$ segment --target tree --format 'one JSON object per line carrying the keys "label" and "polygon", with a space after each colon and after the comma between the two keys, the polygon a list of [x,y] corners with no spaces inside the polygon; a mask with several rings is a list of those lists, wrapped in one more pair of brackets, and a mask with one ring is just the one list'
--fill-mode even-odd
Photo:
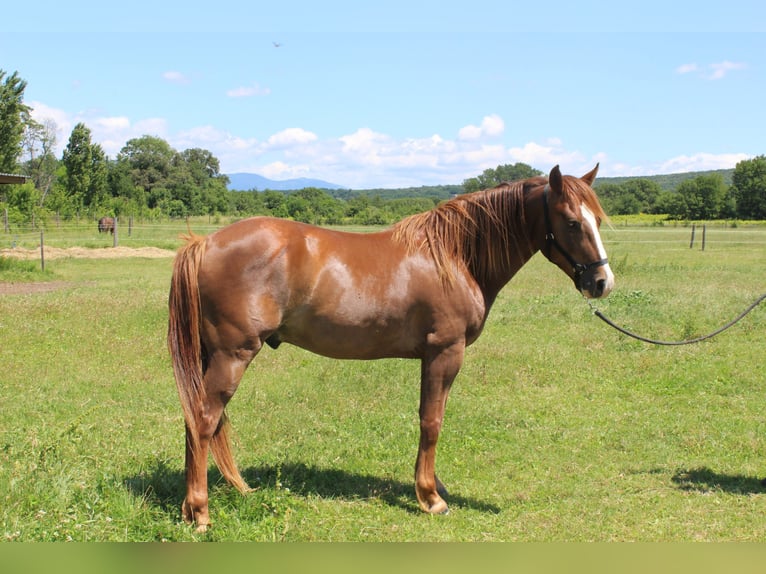
{"label": "tree", "polygon": [[736,212],[738,217],[745,219],[756,219],[761,220],[766,219],[766,156],[762,155],[749,160],[740,161],[736,166],[732,178],[733,195],[736,201]]}
{"label": "tree", "polygon": [[[113,192],[117,183],[122,190],[127,188],[126,176],[136,191],[130,193],[135,199],[140,195],[146,198],[148,207],[158,209],[174,217],[193,215],[224,213],[229,210],[228,178],[220,173],[219,160],[208,150],[195,148],[177,152],[163,139],[151,136],[144,136],[128,141],[117,156],[117,162],[113,169],[120,175],[111,180]],[[136,193],[140,189],[143,193]]]}
{"label": "tree", "polygon": [[542,175],[543,173],[523,163],[501,165],[494,169],[487,169],[480,175],[476,177],[464,180],[463,187],[465,193],[476,191],[493,187],[505,181],[516,181]]}
{"label": "tree", "polygon": [[652,213],[654,205],[662,191],[661,185],[651,180],[642,178],[628,180],[622,184],[624,195],[632,199],[637,205],[637,210],[630,213]]}
{"label": "tree", "polygon": [[59,163],[54,154],[56,143],[56,125],[54,121],[49,119],[41,124],[30,118],[26,125],[23,140],[23,149],[28,158],[24,163],[24,172],[30,176],[35,186],[41,193],[40,205],[42,206],[55,181]]}
{"label": "tree", "polygon": [[195,214],[206,214],[225,213],[229,206],[227,185],[229,180],[227,176],[220,174],[220,165],[218,160],[210,151],[198,148],[186,149],[175,157],[174,164],[175,168],[184,172],[190,180],[193,188],[196,192],[195,197],[196,201],[189,206]]}
{"label": "tree", "polygon": [[221,176],[219,161],[210,151],[198,148],[186,149],[178,155],[185,163],[195,182],[200,185],[204,184],[208,179],[218,177],[224,177],[228,184],[228,177]]}
{"label": "tree", "polygon": [[40,202],[40,194],[32,182],[27,181],[25,184],[9,186],[6,197],[9,210],[9,217],[12,221],[20,223],[28,223],[34,221],[35,216]]}
{"label": "tree", "polygon": [[700,175],[692,180],[687,180],[678,185],[677,191],[685,203],[685,210],[684,217],[693,220],[715,219],[719,217],[726,205],[727,188],[720,174]]}
{"label": "tree", "polygon": [[65,186],[67,194],[71,197],[75,205],[85,206],[85,198],[91,183],[91,169],[93,162],[93,157],[91,143],[91,131],[82,123],[78,123],[73,129],[62,157],[62,162],[66,169],[66,177]]}
{"label": "tree", "polygon": [[640,203],[638,199],[628,194],[626,189],[622,184],[612,183],[604,183],[598,185],[595,189],[598,195],[600,201],[605,211],[612,215],[620,215],[640,213]]}
{"label": "tree", "polygon": [[595,188],[605,210],[609,214],[619,215],[645,213],[655,213],[655,205],[662,190],[659,184],[644,178],[631,179],[621,183],[609,183],[597,184]]}
{"label": "tree", "polygon": [[23,103],[23,97],[27,82],[18,77],[17,71],[7,78],[5,70],[0,69],[0,172],[9,173],[15,172],[18,166],[18,160],[22,153],[22,142],[26,123],[28,122],[30,108]]}
{"label": "tree", "polygon": [[151,136],[144,136],[129,140],[117,155],[117,163],[126,162],[130,176],[134,184],[140,186],[148,193],[155,187],[171,188],[169,179],[173,170],[173,162],[177,152],[163,139]]}
{"label": "tree", "polygon": [[658,197],[653,210],[654,213],[665,214],[667,215],[669,219],[684,219],[686,207],[685,204],[684,199],[679,193],[668,191],[663,191]]}
{"label": "tree", "polygon": [[108,162],[109,167],[108,172],[108,186],[111,196],[121,200],[126,211],[130,214],[138,214],[142,213],[148,204],[146,191],[142,187],[134,185],[130,173],[130,166],[125,162],[114,162]]}
{"label": "tree", "polygon": [[86,205],[93,208],[100,208],[104,206],[109,196],[108,185],[108,164],[106,156],[102,148],[99,144],[91,144],[90,185],[86,191],[85,202]]}
{"label": "tree", "polygon": [[263,192],[262,191],[263,203],[266,209],[275,217],[288,217],[289,215],[287,207],[287,200],[285,194],[271,190],[267,190]]}
{"label": "tree", "polygon": [[82,123],[78,123],[73,130],[62,157],[62,162],[66,169],[66,175],[65,186],[67,194],[71,197],[75,205],[97,209],[103,207],[108,196],[108,167],[106,157],[100,145],[91,142],[91,130]]}

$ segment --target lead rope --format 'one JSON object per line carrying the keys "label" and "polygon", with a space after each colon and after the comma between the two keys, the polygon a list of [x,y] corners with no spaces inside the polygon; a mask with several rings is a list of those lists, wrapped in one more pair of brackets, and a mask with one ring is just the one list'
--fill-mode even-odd
{"label": "lead rope", "polygon": [[608,318],[597,308],[593,305],[589,299],[585,299],[588,305],[595,315],[610,326],[624,334],[640,341],[656,345],[673,346],[693,344],[712,338],[733,326],[742,319],[756,307],[766,299],[766,293],[764,293],[738,316],[728,323],[716,330],[706,335],[691,339],[679,341],[660,341],[640,336],[616,324]]}

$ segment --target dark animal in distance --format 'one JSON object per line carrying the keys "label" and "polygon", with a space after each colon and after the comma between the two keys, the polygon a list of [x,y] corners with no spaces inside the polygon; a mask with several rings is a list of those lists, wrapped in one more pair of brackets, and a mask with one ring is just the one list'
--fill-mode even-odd
{"label": "dark animal in distance", "polygon": [[101,217],[98,222],[98,233],[104,233],[108,232],[114,235],[114,227],[115,223],[113,218],[109,217]]}

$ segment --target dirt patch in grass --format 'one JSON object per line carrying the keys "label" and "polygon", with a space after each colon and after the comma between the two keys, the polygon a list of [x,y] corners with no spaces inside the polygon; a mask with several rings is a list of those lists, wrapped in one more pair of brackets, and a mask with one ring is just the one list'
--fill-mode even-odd
{"label": "dirt patch in grass", "polygon": [[[44,253],[46,260],[65,258],[81,258],[102,259],[131,257],[160,258],[171,257],[175,256],[175,251],[151,247],[142,247],[136,248],[117,246],[119,247],[93,249],[78,247],[63,248],[45,247]],[[5,283],[0,281],[0,295],[14,295],[44,293],[70,287],[72,283],[63,281],[37,282],[15,282]],[[32,249],[18,248],[0,250],[0,257],[4,257],[25,260],[33,260],[41,258],[39,248]]]}
{"label": "dirt patch in grass", "polygon": [[[131,257],[159,258],[166,257],[171,257],[175,256],[175,251],[153,247],[143,247],[135,248],[119,246],[118,247],[93,249],[80,247],[59,248],[53,247],[44,247],[44,254],[46,259],[55,259],[68,257],[75,258],[97,258],[101,259]],[[22,248],[0,249],[0,256],[28,260],[41,258],[39,248],[28,249]]]}
{"label": "dirt patch in grass", "polygon": [[4,283],[0,282],[0,296],[5,295],[20,295],[42,293],[54,291],[68,287],[72,285],[72,283],[60,281],[55,281],[51,282],[47,282],[31,283],[27,282],[19,283]]}

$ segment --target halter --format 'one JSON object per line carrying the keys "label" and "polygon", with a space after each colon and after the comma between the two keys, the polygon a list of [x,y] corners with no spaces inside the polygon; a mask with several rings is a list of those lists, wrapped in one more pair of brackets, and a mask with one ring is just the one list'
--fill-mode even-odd
{"label": "halter", "polygon": [[545,237],[547,250],[550,255],[552,248],[556,248],[572,267],[573,271],[573,279],[578,290],[582,290],[581,283],[581,279],[584,273],[589,270],[608,264],[608,259],[604,258],[587,264],[579,263],[556,241],[552,228],[549,211],[548,198],[548,194],[550,186],[546,185],[543,192],[544,216],[546,231]]}

